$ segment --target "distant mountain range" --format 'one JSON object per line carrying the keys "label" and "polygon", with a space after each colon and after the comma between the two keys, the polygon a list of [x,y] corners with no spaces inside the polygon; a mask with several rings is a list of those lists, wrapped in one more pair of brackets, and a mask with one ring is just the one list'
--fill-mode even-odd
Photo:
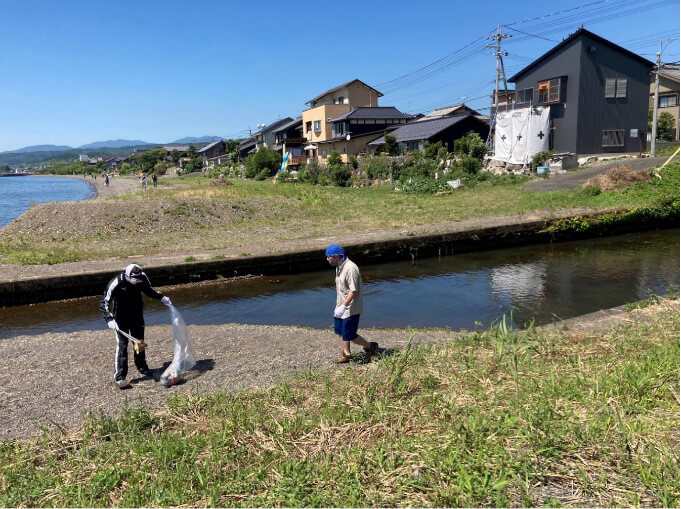
{"label": "distant mountain range", "polygon": [[189,137],[181,138],[172,142],[167,144],[177,144],[200,143],[208,143],[221,140],[225,138],[217,136],[203,136],[199,137]]}
{"label": "distant mountain range", "polygon": [[[41,145],[29,146],[10,151],[0,152],[1,154],[16,153],[43,152],[51,152],[94,149],[130,147],[152,145],[164,145],[161,143],[151,143],[140,140],[117,139],[115,140],[98,141],[76,147],[61,145],[49,145],[51,144]],[[218,136],[202,136],[200,137],[185,137],[164,144],[180,144],[203,143],[208,143],[224,139]]]}
{"label": "distant mountain range", "polygon": [[77,147],[79,149],[85,149],[112,148],[129,147],[141,145],[149,145],[150,143],[140,140],[134,140],[119,139],[113,140],[99,141],[87,144]]}
{"label": "distant mountain range", "polygon": [[9,153],[17,153],[36,152],[53,151],[72,150],[73,148],[69,146],[61,145],[48,145],[41,145],[29,146],[6,152]]}

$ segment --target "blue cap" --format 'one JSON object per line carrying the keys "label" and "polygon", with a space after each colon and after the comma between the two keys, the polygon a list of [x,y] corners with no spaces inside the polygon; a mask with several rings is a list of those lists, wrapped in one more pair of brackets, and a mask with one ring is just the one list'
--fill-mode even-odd
{"label": "blue cap", "polygon": [[345,252],[344,250],[341,246],[336,244],[331,244],[333,245],[328,246],[326,250],[326,256],[334,256],[339,255],[343,260],[345,256]]}

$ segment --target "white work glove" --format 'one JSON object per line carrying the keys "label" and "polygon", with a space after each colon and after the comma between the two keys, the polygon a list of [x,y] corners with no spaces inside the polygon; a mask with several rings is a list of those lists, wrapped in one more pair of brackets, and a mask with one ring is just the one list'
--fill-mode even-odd
{"label": "white work glove", "polygon": [[161,300],[161,302],[165,305],[169,307],[172,305],[170,298],[166,296],[164,296]]}
{"label": "white work glove", "polygon": [[113,329],[111,330],[116,330],[119,328],[116,321],[114,320],[112,320],[107,323],[108,328]]}
{"label": "white work glove", "polygon": [[346,310],[346,306],[345,306],[341,304],[336,307],[334,311],[334,317],[338,318],[342,318],[342,317]]}

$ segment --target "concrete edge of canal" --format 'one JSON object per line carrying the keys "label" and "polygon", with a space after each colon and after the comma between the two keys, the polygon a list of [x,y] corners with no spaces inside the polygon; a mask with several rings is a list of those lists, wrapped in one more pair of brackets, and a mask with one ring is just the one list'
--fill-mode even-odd
{"label": "concrete edge of canal", "polygon": [[[663,206],[657,208],[610,211],[557,219],[541,219],[500,226],[484,227],[464,231],[448,232],[345,245],[348,256],[359,264],[372,264],[448,255],[534,244],[566,241],[669,228],[677,228],[679,224],[679,206]],[[281,275],[322,270],[327,267],[326,261],[318,249],[262,256],[182,263],[158,266],[146,265],[144,269],[153,274],[152,280],[156,286],[176,285],[248,275]],[[5,307],[99,295],[110,279],[120,271],[90,272],[4,282],[0,282],[0,306]]]}

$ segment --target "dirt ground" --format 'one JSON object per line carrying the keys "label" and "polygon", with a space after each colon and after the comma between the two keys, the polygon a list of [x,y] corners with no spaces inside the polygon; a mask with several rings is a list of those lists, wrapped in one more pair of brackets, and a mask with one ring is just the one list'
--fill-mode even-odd
{"label": "dirt ground", "polygon": [[[198,365],[187,374],[185,383],[167,389],[154,380],[139,378],[130,355],[128,376],[134,380],[131,388],[122,391],[113,385],[115,338],[111,330],[83,331],[17,337],[0,343],[0,358],[5,359],[4,369],[0,370],[0,440],[34,437],[42,425],[54,430],[73,430],[81,425],[86,413],[101,410],[110,415],[117,415],[128,405],[147,404],[153,409],[163,409],[165,398],[172,394],[203,393],[218,389],[233,391],[272,384],[291,374],[301,374],[309,370],[339,369],[354,370],[375,369],[376,363],[362,364],[361,348],[353,347],[358,362],[338,367],[332,363],[341,350],[331,329],[226,324],[213,326],[190,326],[190,332]],[[386,355],[408,343],[413,333],[413,344],[441,343],[453,337],[454,332],[440,329],[411,331],[403,329],[368,329],[359,331],[366,339],[378,342]],[[638,316],[619,307],[568,320],[549,326],[582,333],[633,320]],[[170,326],[153,326],[146,330],[148,364],[159,376],[172,359],[172,334]]]}

